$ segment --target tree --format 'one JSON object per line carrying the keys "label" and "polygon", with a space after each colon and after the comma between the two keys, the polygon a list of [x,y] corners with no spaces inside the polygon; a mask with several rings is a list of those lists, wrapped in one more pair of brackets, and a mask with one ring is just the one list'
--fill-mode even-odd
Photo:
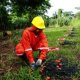
{"label": "tree", "polygon": [[27,17],[28,15],[28,20],[27,24],[30,25],[33,18],[34,17],[37,15],[43,15],[47,10],[47,9],[51,7],[50,2],[49,4],[49,0],[11,0],[12,8],[12,15],[14,12],[17,16],[22,17],[24,17],[22,16],[28,14]]}
{"label": "tree", "polygon": [[[31,23],[32,18],[36,16],[37,15],[43,15],[47,10],[47,9],[51,7],[50,2],[49,4],[49,0],[0,0],[0,29],[4,28],[3,29],[3,30],[9,28],[8,25],[9,25],[9,21],[13,21],[12,20],[15,22],[17,20],[19,20],[21,23],[20,18],[22,18],[21,21],[22,19],[25,23],[25,21],[29,24]],[[13,20],[12,18],[14,17],[15,15],[17,18]],[[11,8],[11,12],[9,8],[9,6]],[[10,11],[11,14],[10,15],[8,14]],[[24,21],[23,19],[28,19],[26,20]],[[26,15],[26,18],[23,17]]]}
{"label": "tree", "polygon": [[9,20],[7,11],[6,10],[6,5],[8,4],[8,0],[0,0],[0,29],[3,30],[7,29]]}
{"label": "tree", "polygon": [[62,17],[62,9],[58,9],[58,17]]}
{"label": "tree", "polygon": [[35,14],[44,14],[45,11],[46,13],[47,8],[50,8],[51,4],[50,6],[49,0],[11,0],[13,11],[13,12],[17,12],[18,16],[20,16],[24,13],[25,14],[26,13],[33,14],[37,15]]}

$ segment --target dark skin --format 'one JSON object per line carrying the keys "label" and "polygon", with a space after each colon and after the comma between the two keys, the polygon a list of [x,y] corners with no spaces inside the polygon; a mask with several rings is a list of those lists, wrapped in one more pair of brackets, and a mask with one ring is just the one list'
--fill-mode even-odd
{"label": "dark skin", "polygon": [[34,35],[38,35],[43,29],[40,29],[36,28],[33,24],[32,29],[32,31],[36,34]]}

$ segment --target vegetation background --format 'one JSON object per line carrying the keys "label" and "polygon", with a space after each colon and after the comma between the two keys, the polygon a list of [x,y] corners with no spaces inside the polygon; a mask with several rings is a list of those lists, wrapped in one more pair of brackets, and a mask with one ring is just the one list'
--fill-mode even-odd
{"label": "vegetation background", "polygon": [[[51,6],[49,2],[49,0],[0,0],[0,80],[42,80],[41,75],[39,73],[39,69],[32,72],[28,64],[26,67],[25,65],[15,54],[15,47],[16,45],[19,41],[21,37],[21,34],[24,29],[25,28],[30,26],[33,18],[34,17],[38,15],[42,16],[44,18],[45,24],[47,28],[44,31],[47,36],[50,48],[51,47],[60,47],[60,51],[53,52],[49,52],[47,56],[49,58],[58,59],[58,57],[62,57],[60,56],[67,58],[69,63],[67,64],[69,65],[78,64],[77,67],[79,70],[73,75],[72,76],[72,80],[80,80],[80,46],[80,12],[74,14],[70,12],[63,12],[63,10],[62,9],[58,9],[58,12],[52,15],[54,16],[50,17],[44,14],[47,12],[47,11]],[[62,38],[62,37],[66,39],[67,40],[72,41],[78,43],[75,45],[71,45],[63,46],[59,44],[58,38]],[[35,54],[34,52],[34,56],[37,57],[38,53],[37,51]]]}

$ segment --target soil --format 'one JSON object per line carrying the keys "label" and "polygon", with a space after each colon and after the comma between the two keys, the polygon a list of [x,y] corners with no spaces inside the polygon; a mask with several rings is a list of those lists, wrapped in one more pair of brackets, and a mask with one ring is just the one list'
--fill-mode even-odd
{"label": "soil", "polygon": [[1,39],[0,37],[0,75],[4,75],[6,72],[11,71],[17,71],[19,68],[20,66],[21,65],[16,63],[20,60],[19,59],[15,54],[15,47],[13,43],[10,38],[6,39]]}

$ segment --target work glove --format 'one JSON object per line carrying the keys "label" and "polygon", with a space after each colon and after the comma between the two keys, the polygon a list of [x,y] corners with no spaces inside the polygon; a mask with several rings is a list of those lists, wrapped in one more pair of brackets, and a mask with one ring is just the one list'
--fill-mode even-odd
{"label": "work glove", "polygon": [[36,64],[35,63],[31,63],[31,69],[34,70],[36,69]]}
{"label": "work glove", "polygon": [[36,66],[40,66],[42,64],[42,60],[40,59],[39,58],[36,62]]}

